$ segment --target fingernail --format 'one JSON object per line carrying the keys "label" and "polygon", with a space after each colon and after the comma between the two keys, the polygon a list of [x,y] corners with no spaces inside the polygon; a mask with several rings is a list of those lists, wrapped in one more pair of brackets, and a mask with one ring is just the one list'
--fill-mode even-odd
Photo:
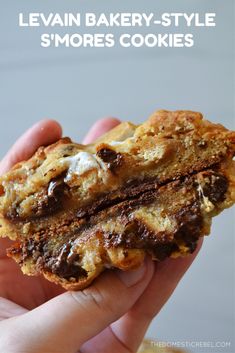
{"label": "fingernail", "polygon": [[117,271],[117,274],[120,280],[128,287],[130,287],[136,284],[142,280],[143,279],[146,272],[146,262],[144,262],[138,269],[134,270],[124,271],[120,271],[122,270]]}

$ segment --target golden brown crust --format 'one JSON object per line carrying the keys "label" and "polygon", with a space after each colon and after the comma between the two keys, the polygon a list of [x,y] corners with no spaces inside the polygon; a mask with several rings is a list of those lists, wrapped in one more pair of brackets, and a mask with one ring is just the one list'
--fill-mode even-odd
{"label": "golden brown crust", "polygon": [[138,267],[147,253],[157,260],[162,260],[167,257],[183,256],[194,251],[199,237],[209,233],[211,218],[235,202],[235,181],[233,156],[235,152],[235,133],[203,119],[202,114],[189,111],[160,111],[151,116],[144,124],[137,126],[130,123],[123,123],[97,140],[93,144],[85,146],[71,142],[70,138],[64,138],[49,147],[41,147],[29,161],[19,163],[0,179],[0,215],[0,236],[8,236],[20,242],[8,252],[22,267],[23,272],[30,275],[41,273],[48,279],[68,289],[80,289],[85,287],[106,268],[114,267],[126,270]]}

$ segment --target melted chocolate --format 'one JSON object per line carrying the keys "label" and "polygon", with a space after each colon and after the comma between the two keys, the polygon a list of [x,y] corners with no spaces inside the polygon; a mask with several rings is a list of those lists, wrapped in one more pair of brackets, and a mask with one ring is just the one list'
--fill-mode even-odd
{"label": "melted chocolate", "polygon": [[194,203],[194,204],[181,209],[179,212],[174,215],[178,225],[175,234],[175,239],[182,240],[189,249],[191,253],[196,249],[197,241],[199,239],[201,231],[203,224],[203,218],[201,212],[200,207],[198,202]]}
{"label": "melted chocolate", "polygon": [[135,221],[129,223],[126,228],[125,232],[121,234],[114,234],[110,233],[104,235],[105,243],[105,247],[116,247],[120,246],[131,249],[144,249],[148,252],[154,255],[154,257],[161,261],[170,256],[171,253],[178,250],[178,246],[174,239],[182,241],[191,253],[195,250],[198,238],[199,239],[203,223],[203,220],[198,203],[196,202],[193,204],[181,209],[178,213],[174,215],[177,225],[175,231],[171,233],[165,232],[153,232],[143,223]]}
{"label": "melted chocolate", "polygon": [[47,190],[43,192],[41,197],[38,197],[38,200],[37,205],[34,210],[34,215],[38,217],[44,216],[55,212],[63,208],[63,202],[67,195],[69,191],[69,187],[67,185],[64,181],[64,175],[59,177],[51,180]]}
{"label": "melted chocolate", "polygon": [[[77,218],[89,217],[103,210],[116,205],[125,201],[132,202],[129,204],[137,204],[135,205],[145,204],[153,198],[154,192],[162,186],[156,178],[142,181],[138,180],[133,180],[128,183],[124,187],[119,190],[115,191],[111,194],[104,195],[101,199],[95,200],[92,204],[77,210]],[[205,172],[208,179],[208,183],[203,188],[204,195],[208,197],[212,202],[221,202],[225,199],[225,195],[227,191],[228,187],[228,182],[226,178],[222,175],[212,170]],[[174,182],[179,184],[190,182],[190,177],[188,176]]]}
{"label": "melted chocolate", "polygon": [[[93,206],[92,213],[97,213],[102,209],[106,209],[111,206],[115,207],[113,215],[117,214],[122,219],[125,226],[125,231],[121,234],[115,234],[111,233],[103,235],[105,247],[116,247],[121,246],[127,249],[133,248],[146,250],[160,261],[171,255],[171,253],[178,250],[177,242],[185,245],[189,252],[193,252],[200,236],[203,225],[203,218],[200,207],[200,194],[195,192],[195,197],[193,202],[186,207],[181,208],[178,212],[170,215],[174,217],[176,224],[174,231],[170,233],[164,232],[154,232],[147,227],[144,223],[136,220],[130,221],[127,216],[130,211],[139,206],[150,203],[157,198],[158,193],[157,189],[158,185],[156,181],[150,181],[140,184],[130,184],[130,188],[126,187],[120,191],[119,197],[112,200],[109,194],[100,204],[98,200]],[[32,258],[38,268],[51,272],[63,278],[68,279],[71,277],[77,278],[86,276],[86,271],[79,266],[79,256],[71,252],[72,240],[77,237],[81,230],[77,229],[77,234],[66,234],[62,241],[62,246],[58,247],[54,249],[48,248],[48,239],[39,238],[39,240],[34,239],[30,239],[24,244],[15,247],[10,250],[10,254],[16,255],[19,254],[23,263],[26,258]],[[228,181],[224,176],[214,171],[205,171],[203,174],[204,181],[203,192],[212,202],[220,202],[224,200],[226,192],[228,188]],[[48,198],[52,198],[55,202],[59,202],[61,197],[64,197],[65,187],[62,180],[54,180],[48,191]],[[197,191],[197,179],[193,177],[171,183],[172,192],[183,184],[187,187],[188,183]],[[87,220],[85,223],[86,227],[91,227],[93,221],[97,223],[97,218],[92,219],[85,213]],[[50,208],[50,204],[46,206]]]}
{"label": "melted chocolate", "polygon": [[77,279],[81,277],[85,277],[87,274],[85,270],[78,264],[79,259],[79,255],[74,253],[70,254],[71,252],[71,242],[67,243],[58,249],[52,250],[48,249],[48,245],[46,240],[37,241],[33,239],[29,239],[26,243],[12,247],[8,252],[11,255],[21,255],[21,263],[30,258],[36,263],[36,267],[40,270],[45,270],[57,275],[62,278],[67,279],[72,277]]}
{"label": "melted chocolate", "polygon": [[107,164],[108,168],[113,172],[121,165],[123,158],[123,156],[119,153],[115,152],[115,151],[108,148],[101,148],[97,153],[98,156],[103,162]]}
{"label": "melted chocolate", "polygon": [[225,195],[228,189],[228,181],[225,177],[225,176],[218,173],[213,173],[209,174],[208,172],[208,181],[203,187],[203,194],[213,203],[221,202],[225,200]]}
{"label": "melted chocolate", "polygon": [[68,279],[71,277],[78,279],[79,277],[83,277],[86,276],[86,272],[78,263],[79,259],[79,255],[77,254],[73,254],[73,256],[69,256],[69,254],[71,249],[71,245],[72,244],[68,243],[62,247],[58,256],[50,257],[46,262],[42,264],[45,269],[48,270],[62,278]]}
{"label": "melted chocolate", "polygon": [[[147,199],[151,202],[150,198],[153,199],[153,193],[159,186],[158,182],[156,180],[146,180],[142,182],[134,180],[130,182],[124,187],[117,191],[107,195],[103,196],[102,198],[95,201],[90,205],[77,210],[77,218],[89,217],[103,210],[121,203],[126,201],[131,202],[133,201],[136,205],[141,204],[147,203]],[[143,195],[146,194],[146,196]]]}
{"label": "melted chocolate", "polygon": [[120,234],[104,234],[105,244],[106,247],[116,247],[121,246],[127,249],[143,249],[152,254],[155,258],[159,260],[163,260],[170,255],[173,251],[177,249],[177,245],[170,241],[171,234],[167,234],[166,232],[161,232],[155,233],[149,229],[148,229],[146,225],[135,220],[128,225],[124,233]]}
{"label": "melted chocolate", "polygon": [[63,174],[56,178],[51,180],[47,189],[45,189],[39,193],[34,195],[35,199],[35,203],[29,216],[25,216],[21,217],[18,212],[18,204],[8,210],[7,214],[4,216],[12,221],[16,221],[29,220],[50,215],[62,209],[69,195],[69,186],[64,182],[64,178],[65,174]]}

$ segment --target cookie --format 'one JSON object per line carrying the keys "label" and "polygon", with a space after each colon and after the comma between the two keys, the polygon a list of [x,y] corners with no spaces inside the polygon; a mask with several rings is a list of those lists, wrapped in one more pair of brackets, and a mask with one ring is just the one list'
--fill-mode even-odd
{"label": "cookie", "polygon": [[235,133],[226,129],[221,125],[211,123],[203,119],[202,114],[189,111],[158,111],[140,126],[124,122],[91,144],[86,146],[74,143],[68,138],[64,138],[52,145],[45,147],[40,147],[33,157],[16,165],[7,173],[0,178],[0,236],[9,236],[15,243],[8,251],[8,255],[17,261],[26,275],[41,275],[69,290],[85,289],[105,268],[118,268],[124,270],[135,269],[142,263],[147,253],[155,260],[161,261],[168,257],[186,256],[195,250],[200,237],[209,234],[212,218],[235,202],[235,163],[233,159],[235,152]]}

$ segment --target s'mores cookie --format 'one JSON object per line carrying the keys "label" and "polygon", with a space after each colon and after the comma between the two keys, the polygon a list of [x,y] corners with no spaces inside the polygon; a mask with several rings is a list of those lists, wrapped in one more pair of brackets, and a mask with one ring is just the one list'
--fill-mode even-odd
{"label": "s'mores cookie", "polygon": [[18,163],[7,173],[0,178],[0,236],[11,238],[15,243],[8,251],[8,255],[17,261],[25,274],[32,275],[41,274],[50,280],[72,290],[84,288],[106,268],[134,269],[142,263],[147,253],[155,260],[161,261],[168,257],[184,256],[193,252],[200,237],[209,234],[212,218],[235,202],[235,163],[233,159],[235,152],[235,132],[229,131],[221,125],[211,123],[203,118],[201,114],[189,111],[158,111],[140,126],[129,123],[121,124],[91,144],[86,146],[72,142],[69,138],[64,138],[52,145],[40,148],[29,160]]}

